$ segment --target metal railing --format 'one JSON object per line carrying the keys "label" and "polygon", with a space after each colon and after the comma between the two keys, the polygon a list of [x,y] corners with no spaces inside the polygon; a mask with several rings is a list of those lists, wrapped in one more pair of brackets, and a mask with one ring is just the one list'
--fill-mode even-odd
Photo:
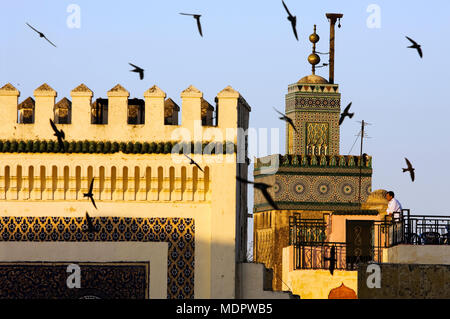
{"label": "metal railing", "polygon": [[398,221],[403,229],[403,237],[398,239],[395,243],[400,244],[425,245],[446,245],[450,244],[450,216],[417,215],[410,215],[410,210],[403,210],[401,217],[401,221]]}
{"label": "metal railing", "polygon": [[323,243],[326,239],[326,224],[324,220],[301,219],[299,215],[295,215],[290,217],[289,222],[289,241],[290,245],[295,245],[299,243]]}
{"label": "metal railing", "polygon": [[374,235],[373,241],[375,246],[387,248],[402,244],[417,245],[445,245],[450,244],[450,216],[415,215],[411,215],[409,209],[403,209],[397,218],[386,218],[382,221],[374,222],[374,227],[373,231]]}
{"label": "metal railing", "polygon": [[411,215],[409,209],[405,209],[395,218],[386,218],[381,221],[374,221],[370,236],[370,244],[357,246],[351,243],[333,242],[326,242],[326,233],[327,225],[324,220],[312,220],[302,219],[298,216],[291,217],[289,221],[289,243],[294,247],[294,269],[329,269],[331,248],[335,247],[335,270],[355,270],[359,263],[375,262],[382,263],[383,249],[393,247],[401,244],[414,245],[450,245],[450,216]]}
{"label": "metal railing", "polygon": [[356,270],[359,263],[375,262],[380,263],[382,258],[381,249],[375,249],[371,246],[361,250],[370,253],[362,254],[357,254],[355,250],[347,243],[329,242],[325,242],[320,244],[300,243],[294,246],[294,269],[329,269],[332,255],[331,251],[334,246],[335,250],[335,262],[334,269],[339,270]]}

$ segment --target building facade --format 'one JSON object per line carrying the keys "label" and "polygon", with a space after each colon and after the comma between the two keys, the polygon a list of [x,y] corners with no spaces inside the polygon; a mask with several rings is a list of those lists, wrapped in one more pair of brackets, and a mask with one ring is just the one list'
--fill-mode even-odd
{"label": "building facade", "polygon": [[[269,185],[268,191],[277,207],[270,204],[259,190],[254,191],[254,259],[274,271],[273,290],[290,291],[304,299],[406,298],[435,298],[449,295],[449,286],[443,278],[449,278],[450,220],[448,216],[412,215],[409,209],[404,209],[395,217],[387,216],[388,203],[385,190],[372,191],[372,157],[360,152],[360,156],[341,155],[339,148],[339,134],[341,111],[341,98],[338,85],[334,83],[334,25],[342,14],[327,14],[330,24],[330,76],[328,80],[315,74],[315,67],[321,60],[314,50],[319,38],[315,31],[309,38],[313,45],[313,52],[308,59],[312,66],[312,74],[301,79],[288,87],[285,112],[294,125],[286,124],[286,155],[277,154],[257,159],[254,168],[254,180]],[[364,121],[360,135],[364,134]]]}
{"label": "building facade", "polygon": [[[93,92],[83,83],[71,91],[71,98],[56,102],[57,92],[45,83],[34,91],[34,97],[19,103],[20,92],[9,83],[0,89],[0,265],[2,275],[2,298],[97,298],[236,298],[243,292],[238,264],[245,260],[247,237],[247,186],[236,182],[236,176],[247,177],[247,164],[236,161],[237,128],[247,129],[251,108],[238,92],[229,86],[217,94],[215,115],[218,120],[213,125],[212,116],[214,108],[204,100],[202,92],[192,86],[181,92],[182,108],[180,125],[178,119],[179,108],[157,85],[144,92],[144,99],[129,99],[129,92],[119,84],[107,92],[107,99],[92,100]],[[68,270],[78,266],[81,274],[81,288],[68,288]],[[59,145],[48,119],[53,120],[65,134],[64,149]],[[83,194],[87,193],[92,180],[97,210]],[[88,231],[87,212],[91,218],[95,231]],[[192,158],[200,166],[192,165],[185,154]]]}
{"label": "building facade", "polygon": [[[332,214],[352,214],[361,210],[362,205],[371,193],[372,179],[372,157],[366,156],[341,155],[340,150],[340,131],[341,97],[338,84],[334,83],[331,70],[329,80],[315,74],[316,65],[321,61],[314,47],[320,38],[315,31],[309,38],[313,45],[313,51],[308,60],[312,66],[312,74],[304,77],[287,88],[285,115],[291,119],[294,125],[286,124],[286,156],[277,154],[256,160],[253,174],[256,181],[272,185],[269,191],[279,209],[275,210],[265,199],[261,192],[254,191],[254,256],[256,261],[264,263],[268,267],[273,269],[275,273],[273,287],[277,290],[282,290],[282,250],[289,245],[289,222],[295,215],[307,220],[328,220]],[[334,51],[334,25],[338,16],[331,19],[331,39],[330,52]],[[334,61],[330,61],[330,65],[334,65]]]}

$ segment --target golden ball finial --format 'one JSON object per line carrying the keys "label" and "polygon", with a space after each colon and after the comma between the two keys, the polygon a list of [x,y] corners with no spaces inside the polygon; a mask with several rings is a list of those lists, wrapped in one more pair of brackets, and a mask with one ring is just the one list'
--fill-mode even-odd
{"label": "golden ball finial", "polygon": [[311,54],[310,54],[308,58],[308,62],[312,65],[316,65],[320,63],[321,59],[320,58],[317,54],[313,53]]}
{"label": "golden ball finial", "polygon": [[310,35],[309,38],[310,42],[315,43],[319,42],[320,38],[318,34],[314,33]]}
{"label": "golden ball finial", "polygon": [[314,33],[309,36],[309,38],[310,42],[314,43],[314,44],[318,42],[319,42],[320,38],[318,34],[316,32],[316,25],[314,25]]}

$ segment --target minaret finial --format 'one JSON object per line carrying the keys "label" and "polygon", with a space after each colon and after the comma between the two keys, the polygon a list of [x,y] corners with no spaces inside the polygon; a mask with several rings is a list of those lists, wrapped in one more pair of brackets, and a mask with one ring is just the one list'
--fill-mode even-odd
{"label": "minaret finial", "polygon": [[310,54],[308,58],[308,62],[312,65],[312,74],[315,75],[315,66],[320,63],[320,58],[316,53],[316,44],[320,39],[319,35],[316,32],[316,25],[314,25],[314,33],[310,35],[309,39],[313,44],[313,49],[312,54]]}

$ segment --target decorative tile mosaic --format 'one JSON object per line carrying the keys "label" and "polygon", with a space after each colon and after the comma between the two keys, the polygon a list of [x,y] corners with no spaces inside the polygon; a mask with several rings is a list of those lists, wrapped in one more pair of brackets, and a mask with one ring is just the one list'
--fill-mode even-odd
{"label": "decorative tile mosaic", "polygon": [[306,154],[311,155],[328,155],[329,143],[329,123],[306,123]]}
{"label": "decorative tile mosaic", "polygon": [[339,92],[339,85],[337,84],[301,84],[297,83],[291,84],[288,87],[288,92],[289,94],[302,92],[303,93],[307,92],[310,93],[315,92],[313,93],[320,94],[338,94]]}
{"label": "decorative tile mosaic", "polygon": [[[311,144],[306,141],[310,137],[308,123],[329,123],[327,135],[330,142],[327,148],[327,155],[339,155],[339,137],[340,131],[338,122],[339,122],[341,102],[341,96],[338,92],[338,86],[316,85],[290,85],[286,97],[286,115],[293,119],[297,132],[294,136],[291,147],[287,146],[287,151],[291,154],[306,154],[308,150],[307,146]],[[286,141],[289,141],[289,131],[286,129]]]}
{"label": "decorative tile mosaic", "polygon": [[[313,175],[302,174],[300,171],[295,174],[286,174],[280,172],[271,176],[261,176],[255,175],[255,180],[274,186],[268,190],[274,200],[281,209],[302,209],[325,210],[337,210],[354,209],[359,206],[359,177],[355,172],[354,176],[339,176],[338,174],[324,175],[317,174]],[[366,201],[371,192],[371,176],[366,173],[361,178],[361,197],[362,203]],[[261,192],[255,190],[254,195],[254,203],[256,211],[262,211],[270,208]],[[275,182],[271,182],[274,177]]]}
{"label": "decorative tile mosaic", "polygon": [[306,109],[309,111],[316,110],[320,111],[327,110],[335,111],[340,109],[340,96],[314,96],[303,94],[305,95],[297,95],[294,97],[289,97],[286,101],[286,110],[291,111],[301,109]]}
{"label": "decorative tile mosaic", "polygon": [[[0,267],[0,299],[147,299],[149,295],[149,263],[139,262],[110,263],[64,262],[21,262],[11,263],[1,262]],[[67,266],[73,263],[77,264],[81,269],[80,282],[80,288],[68,288],[67,283],[68,275]]]}
{"label": "decorative tile mosaic", "polygon": [[194,277],[195,227],[194,220],[190,218],[136,218],[114,217],[93,217],[94,226],[100,230],[96,233],[89,233],[84,230],[87,228],[85,218],[79,217],[0,217],[0,241],[32,241],[37,242],[60,241],[80,242],[99,241],[111,242],[122,241],[155,242],[168,242],[168,276],[167,291],[168,299],[189,299],[194,298]]}

